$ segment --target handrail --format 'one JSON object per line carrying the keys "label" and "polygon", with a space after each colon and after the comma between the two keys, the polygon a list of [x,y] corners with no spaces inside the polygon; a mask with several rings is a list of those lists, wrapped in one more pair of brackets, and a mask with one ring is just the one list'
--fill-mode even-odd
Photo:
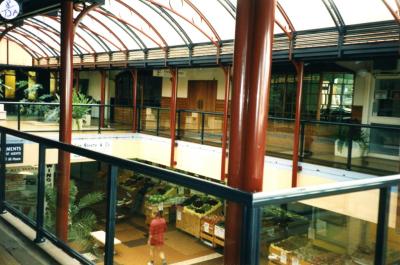
{"label": "handrail", "polygon": [[238,203],[249,204],[251,203],[251,194],[237,189],[232,188],[222,184],[194,177],[170,170],[161,168],[136,161],[124,159],[72,145],[26,133],[0,126],[0,132],[33,142],[42,144],[47,148],[54,149],[54,148],[98,161],[99,161],[134,171],[136,171],[153,176],[165,181],[195,189],[205,193],[224,198]]}
{"label": "handrail", "polygon": [[259,207],[274,204],[282,204],[295,201],[317,198],[361,191],[363,191],[384,188],[384,187],[400,185],[400,174],[382,177],[375,177],[367,179],[355,180],[333,183],[307,187],[302,187],[280,190],[273,192],[259,192],[253,194],[253,206]]}

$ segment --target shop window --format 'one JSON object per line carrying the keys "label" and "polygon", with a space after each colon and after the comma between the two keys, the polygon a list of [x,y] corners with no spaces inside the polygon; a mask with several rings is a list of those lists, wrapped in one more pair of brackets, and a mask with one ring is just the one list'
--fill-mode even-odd
{"label": "shop window", "polygon": [[374,97],[373,114],[374,116],[393,117],[400,117],[400,77],[395,79],[377,79],[376,81]]}

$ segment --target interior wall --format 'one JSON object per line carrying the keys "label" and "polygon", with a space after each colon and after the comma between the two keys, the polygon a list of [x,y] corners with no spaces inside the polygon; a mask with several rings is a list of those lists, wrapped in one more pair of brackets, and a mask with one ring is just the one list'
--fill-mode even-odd
{"label": "interior wall", "polygon": [[[32,66],[32,56],[17,44],[11,41],[9,41],[9,57],[8,55],[9,60],[8,64],[11,65]],[[8,40],[4,39],[0,42],[0,64],[7,64],[7,41]]]}
{"label": "interior wall", "polygon": [[[188,98],[188,80],[217,80],[217,100],[224,100],[225,84],[225,77],[222,68],[193,68],[191,69],[179,69],[178,81],[178,85],[177,96],[180,98]],[[162,72],[155,70],[153,75],[163,77],[162,90],[162,97],[171,97],[171,83],[169,75],[165,74],[166,71],[162,71]]]}

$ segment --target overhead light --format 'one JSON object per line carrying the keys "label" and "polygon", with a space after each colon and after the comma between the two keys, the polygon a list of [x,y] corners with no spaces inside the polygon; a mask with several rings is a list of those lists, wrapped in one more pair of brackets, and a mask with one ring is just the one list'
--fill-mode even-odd
{"label": "overhead light", "polygon": [[27,171],[21,171],[17,173],[23,175],[28,175],[32,176],[35,174],[33,172]]}

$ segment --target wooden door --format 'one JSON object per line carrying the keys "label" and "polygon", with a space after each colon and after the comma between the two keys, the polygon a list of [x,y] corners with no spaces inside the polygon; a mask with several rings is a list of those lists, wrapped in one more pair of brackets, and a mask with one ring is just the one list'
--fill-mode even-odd
{"label": "wooden door", "polygon": [[188,108],[192,110],[207,111],[214,112],[215,108],[217,92],[217,80],[206,80],[196,81],[190,80],[188,86]]}
{"label": "wooden door", "polygon": [[[217,80],[202,80],[200,81],[189,81],[188,88],[188,109],[193,110],[212,112],[215,112],[216,108],[217,86]],[[198,113],[186,114],[189,115],[189,119],[184,118],[186,121],[188,127],[197,131],[200,132],[202,124],[202,115]],[[207,127],[209,122],[207,122],[213,118],[209,115],[204,115],[205,122],[204,120],[205,127]]]}

